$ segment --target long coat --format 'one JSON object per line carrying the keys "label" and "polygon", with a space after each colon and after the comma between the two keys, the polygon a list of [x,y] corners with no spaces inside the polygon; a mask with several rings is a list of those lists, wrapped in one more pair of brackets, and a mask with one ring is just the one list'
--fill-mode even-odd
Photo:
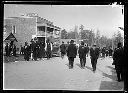
{"label": "long coat", "polygon": [[65,44],[61,44],[63,45],[60,45],[60,52],[64,54],[66,53],[66,48]]}
{"label": "long coat", "polygon": [[85,45],[80,45],[82,46],[79,46],[79,51],[78,49],[79,57],[80,58],[85,58],[88,51],[87,47],[83,46]]}
{"label": "long coat", "polygon": [[95,48],[95,50],[92,48],[90,48],[90,56],[95,59],[98,59],[99,55],[99,49],[97,48]]}
{"label": "long coat", "polygon": [[77,49],[75,45],[76,44],[70,44],[67,49],[67,56],[70,57],[76,58],[77,53]]}
{"label": "long coat", "polygon": [[24,46],[24,58],[25,60],[29,60],[30,54],[30,46],[28,45],[26,46]]}
{"label": "long coat", "polygon": [[113,56],[113,58],[116,70],[119,71],[122,69],[121,67],[124,65],[123,61],[124,63],[123,59],[124,61],[123,57],[124,58],[123,52],[123,48],[121,47],[116,49],[115,50]]}

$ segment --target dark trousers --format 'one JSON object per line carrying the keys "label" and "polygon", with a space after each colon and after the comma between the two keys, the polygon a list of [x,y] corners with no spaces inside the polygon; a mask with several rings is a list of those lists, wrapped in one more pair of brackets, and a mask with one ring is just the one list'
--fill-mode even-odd
{"label": "dark trousers", "polygon": [[121,66],[115,65],[115,67],[117,75],[118,81],[123,80],[124,79],[123,75],[124,77],[123,73],[124,74],[123,68]]}
{"label": "dark trousers", "polygon": [[24,56],[25,62],[26,60],[29,61],[29,54],[24,54]]}
{"label": "dark trousers", "polygon": [[94,72],[96,70],[97,58],[91,58],[91,62],[93,70]]}
{"label": "dark trousers", "polygon": [[51,51],[47,51],[46,53],[47,57],[47,59],[51,58]]}
{"label": "dark trousers", "polygon": [[69,63],[69,67],[73,68],[74,58],[75,57],[68,57]]}
{"label": "dark trousers", "polygon": [[82,57],[84,58],[80,58],[80,61],[81,67],[85,67],[86,61],[86,57]]}
{"label": "dark trousers", "polygon": [[61,52],[61,57],[63,58],[65,54],[65,52]]}
{"label": "dark trousers", "polygon": [[34,51],[33,52],[33,58],[36,62],[37,61],[38,53],[38,51],[36,50]]}

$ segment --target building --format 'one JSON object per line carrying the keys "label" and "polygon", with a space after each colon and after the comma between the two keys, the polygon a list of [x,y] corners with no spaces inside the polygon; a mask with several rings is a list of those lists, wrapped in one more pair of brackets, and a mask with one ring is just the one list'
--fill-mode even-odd
{"label": "building", "polygon": [[60,42],[59,39],[60,41],[60,34],[61,28],[54,25],[53,22],[50,21],[40,17],[37,14],[33,13],[29,13],[25,15],[23,15],[20,17],[9,17],[4,19],[4,40],[2,41],[7,42],[11,42],[5,40],[9,35],[11,33],[14,35],[18,42],[15,42],[16,45],[19,50],[21,44],[23,47],[25,42],[26,42],[30,43],[31,39],[35,38],[36,36],[39,41],[43,41],[42,40],[46,42],[46,39],[49,38],[51,42],[55,43],[56,44]]}

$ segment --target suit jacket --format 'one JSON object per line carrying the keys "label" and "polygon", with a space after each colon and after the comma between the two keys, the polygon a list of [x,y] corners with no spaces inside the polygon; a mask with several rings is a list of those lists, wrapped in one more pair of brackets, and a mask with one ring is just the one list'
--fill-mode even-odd
{"label": "suit jacket", "polygon": [[99,55],[99,49],[97,48],[95,48],[95,50],[92,48],[90,48],[90,55],[93,59],[94,58],[98,59]]}
{"label": "suit jacket", "polygon": [[67,56],[70,57],[74,57],[75,58],[77,54],[77,49],[75,45],[76,44],[70,44],[67,49]]}
{"label": "suit jacket", "polygon": [[79,48],[78,52],[79,54],[79,58],[83,58],[87,56],[86,55],[88,51],[87,47],[83,46],[85,45],[80,45]]}

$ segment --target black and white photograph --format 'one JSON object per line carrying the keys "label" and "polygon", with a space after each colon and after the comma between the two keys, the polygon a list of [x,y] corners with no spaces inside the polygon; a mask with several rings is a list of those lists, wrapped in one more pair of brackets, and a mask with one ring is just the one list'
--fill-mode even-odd
{"label": "black and white photograph", "polygon": [[125,83],[124,85],[126,79],[124,59],[124,5],[117,5],[116,2],[110,5],[52,5],[48,4],[44,5],[38,4],[4,4],[3,29],[3,90],[57,90],[80,91],[125,91]]}

